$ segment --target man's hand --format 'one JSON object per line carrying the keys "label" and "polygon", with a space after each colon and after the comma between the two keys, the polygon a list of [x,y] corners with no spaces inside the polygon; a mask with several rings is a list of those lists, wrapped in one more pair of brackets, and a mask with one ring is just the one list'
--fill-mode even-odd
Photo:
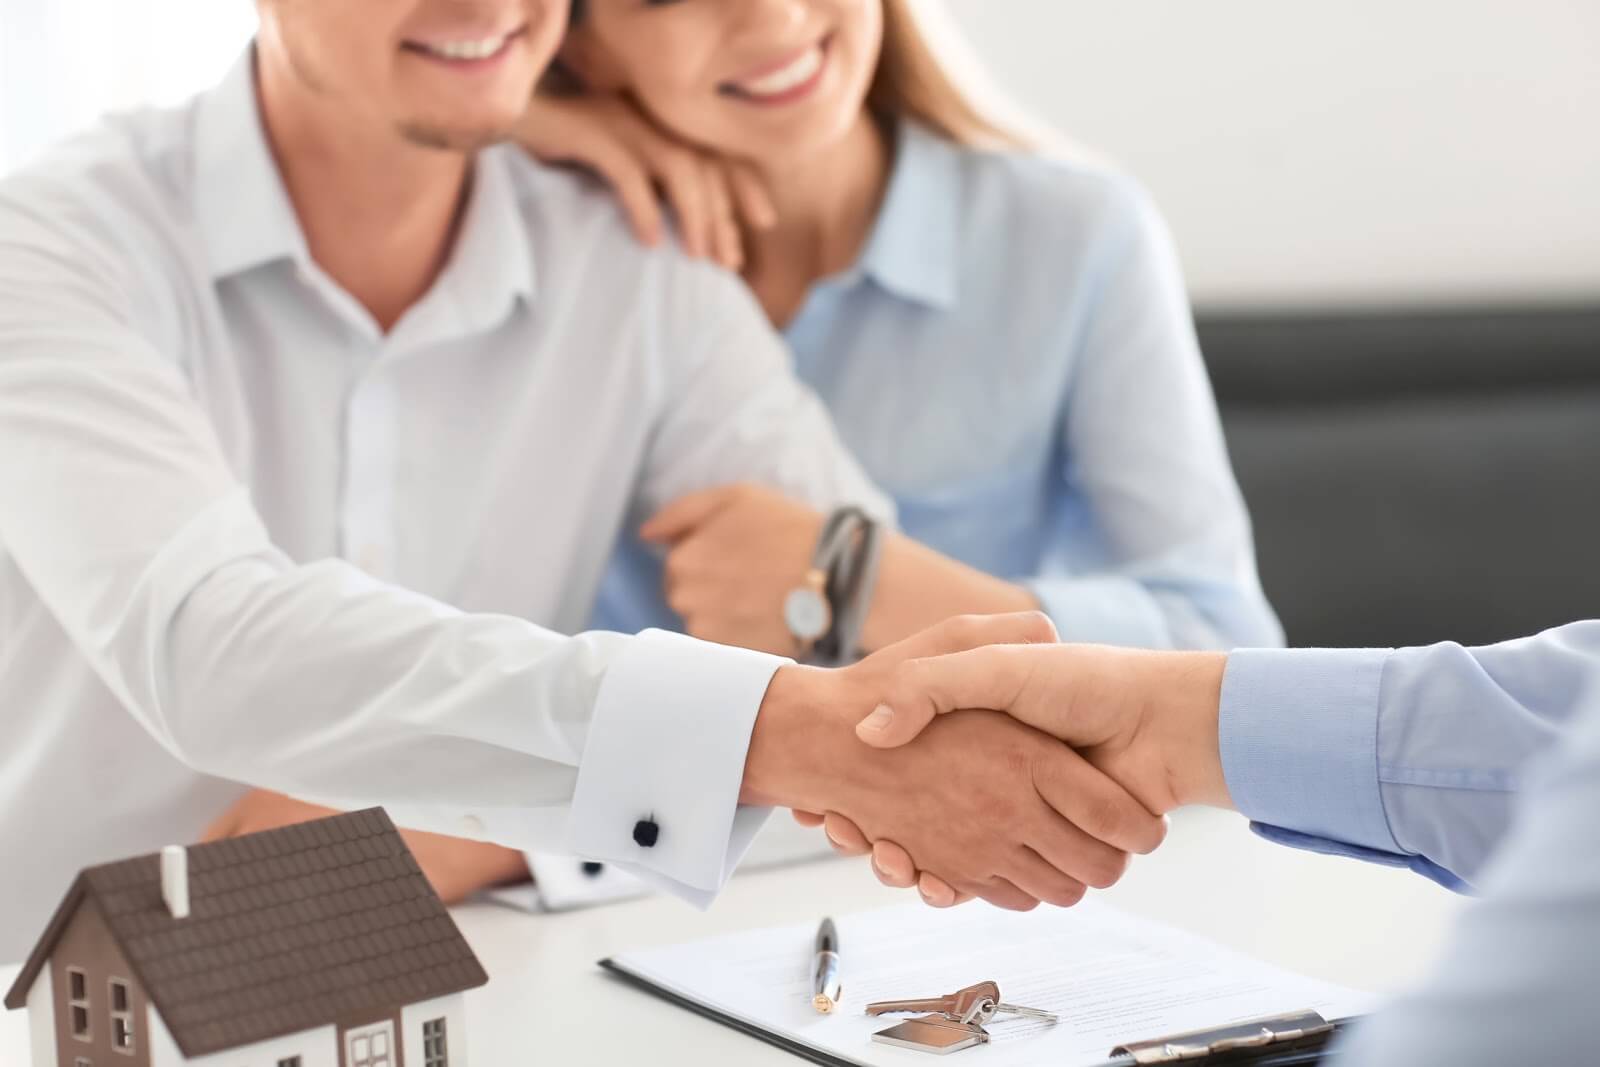
{"label": "man's hand", "polygon": [[[1190,803],[1230,806],[1218,741],[1218,707],[1226,658],[1223,654],[1142,652],[1098,646],[985,647],[940,657],[908,660],[897,667],[883,703],[855,728],[867,745],[887,749],[908,743],[942,715],[968,708],[995,708],[1070,745],[1152,811],[1161,814]],[[902,843],[877,837],[838,813],[828,813],[827,833],[841,852],[854,853],[871,848],[874,868],[886,883],[899,886],[916,884],[930,903],[949,904],[963,900],[963,889],[924,870],[920,876]]]}
{"label": "man's hand", "polygon": [[1054,630],[1041,614],[958,618],[838,671],[786,666],[774,677],[752,735],[743,800],[838,814],[873,839],[899,842],[921,866],[956,889],[1004,907],[1026,909],[1044,901],[1065,906],[1079,901],[1087,887],[1113,884],[1125,870],[1129,852],[1149,852],[1162,841],[1166,823],[1068,747],[1020,723],[983,713],[941,716],[915,744],[875,751],[857,740],[853,725],[895,689],[905,663],[987,643],[1052,640]]}
{"label": "man's hand", "polygon": [[768,488],[743,484],[695,492],[672,503],[646,522],[639,533],[644,540],[670,546],[665,567],[666,602],[684,619],[686,632],[697,638],[781,654],[793,654],[795,643],[781,612],[786,595],[802,583],[825,518],[819,513]]}
{"label": "man's hand", "polygon": [[[528,879],[529,874],[523,854],[491,844],[405,829],[401,833],[424,874],[446,905],[458,903],[479,890]],[[333,815],[338,812],[263,790],[251,790],[208,827],[202,841],[241,836]]]}

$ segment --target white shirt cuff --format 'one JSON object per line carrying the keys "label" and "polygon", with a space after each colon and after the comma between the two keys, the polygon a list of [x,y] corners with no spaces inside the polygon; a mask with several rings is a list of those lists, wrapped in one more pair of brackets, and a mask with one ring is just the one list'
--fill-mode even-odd
{"label": "white shirt cuff", "polygon": [[[770,811],[737,806],[752,728],[771,678],[787,659],[650,629],[636,637],[605,672],[578,772],[569,825],[569,846],[572,854],[618,865],[644,881],[704,907],[717,895]],[[638,831],[642,824],[654,824],[654,840]]]}

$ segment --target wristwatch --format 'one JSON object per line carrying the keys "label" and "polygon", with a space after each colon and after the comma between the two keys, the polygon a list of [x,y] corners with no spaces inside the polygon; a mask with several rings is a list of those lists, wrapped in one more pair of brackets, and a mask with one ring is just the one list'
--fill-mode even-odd
{"label": "wristwatch", "polygon": [[832,627],[832,608],[827,597],[827,571],[814,566],[808,570],[802,585],[793,589],[786,595],[783,606],[784,620],[797,645],[802,659]]}
{"label": "wristwatch", "polygon": [[796,659],[805,659],[829,633],[834,623],[835,576],[849,554],[861,524],[869,520],[859,508],[847,507],[835,510],[824,522],[809,568],[802,584],[789,592],[784,599],[783,614],[785,622],[796,643]]}
{"label": "wristwatch", "polygon": [[841,666],[854,660],[874,589],[883,539],[883,528],[858,507],[848,506],[837,509],[825,520],[810,566],[802,585],[788,592],[783,605],[784,619],[796,643],[796,659],[826,666]]}

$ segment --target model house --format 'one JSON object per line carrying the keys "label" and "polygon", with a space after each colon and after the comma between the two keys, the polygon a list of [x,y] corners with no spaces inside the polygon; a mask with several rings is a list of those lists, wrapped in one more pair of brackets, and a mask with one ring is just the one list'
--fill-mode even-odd
{"label": "model house", "polygon": [[463,994],[488,978],[385,812],[372,809],[223,841],[153,854],[86,869],[76,878],[5,999],[7,1009],[28,1008],[33,1067],[466,1067]]}

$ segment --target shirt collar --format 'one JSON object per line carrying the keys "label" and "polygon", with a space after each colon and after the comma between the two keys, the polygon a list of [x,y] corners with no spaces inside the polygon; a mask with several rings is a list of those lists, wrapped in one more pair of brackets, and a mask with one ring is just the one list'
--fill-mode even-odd
{"label": "shirt collar", "polygon": [[266,140],[257,104],[252,47],[247,48],[220,83],[199,98],[196,113],[194,195],[196,221],[214,278],[220,279],[278,259],[309,260],[304,238]]}
{"label": "shirt collar", "polygon": [[506,145],[479,151],[474,164],[471,192],[450,258],[438,283],[451,288],[465,329],[481,329],[494,325],[518,297],[531,300],[535,291],[536,275],[529,223],[522,213],[516,179],[511,170],[521,162],[513,157],[520,150]]}
{"label": "shirt collar", "polygon": [[899,125],[895,163],[883,205],[860,263],[864,273],[888,290],[907,299],[939,309],[951,307],[958,294],[960,222],[963,200],[960,148],[911,121]]}
{"label": "shirt collar", "polygon": [[[194,197],[197,226],[216,280],[277,260],[289,259],[307,266],[310,258],[304,236],[267,142],[258,107],[252,46],[238,59],[220,84],[200,97],[196,121]],[[532,298],[535,281],[531,244],[505,148],[492,148],[480,153],[473,168],[473,185],[453,250],[437,285],[448,286],[462,328],[490,326],[517,296]]]}

